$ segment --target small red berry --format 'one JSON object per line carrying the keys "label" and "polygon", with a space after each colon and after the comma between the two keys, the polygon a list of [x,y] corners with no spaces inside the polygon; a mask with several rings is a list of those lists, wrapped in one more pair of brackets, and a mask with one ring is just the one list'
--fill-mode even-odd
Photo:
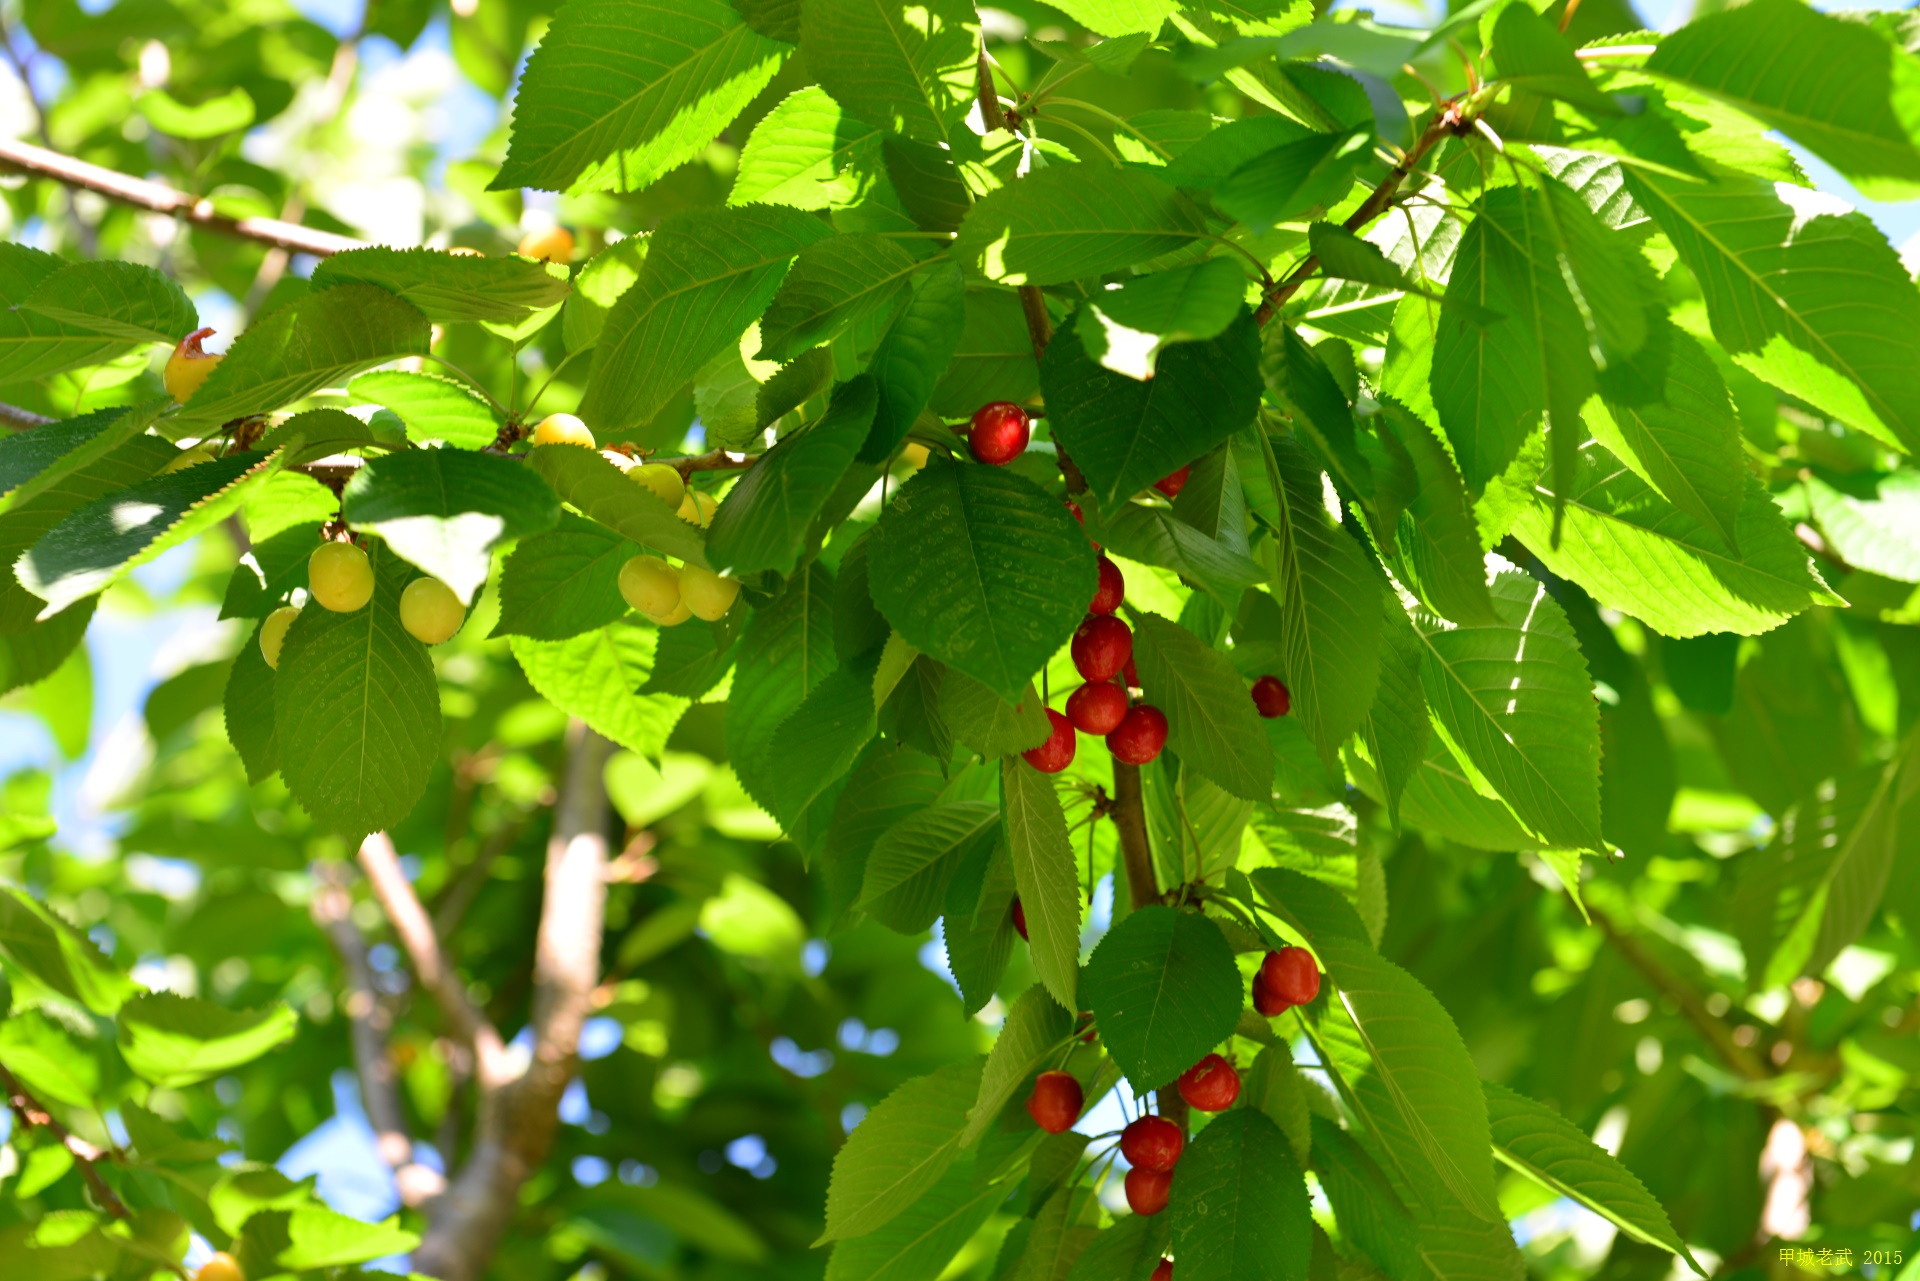
{"label": "small red berry", "polygon": [[1311,952],[1302,947],[1286,946],[1276,952],[1266,953],[1259,972],[1258,982],[1276,996],[1292,1005],[1307,1004],[1316,998],[1320,987],[1320,973]]}
{"label": "small red berry", "polygon": [[1107,681],[1120,672],[1132,656],[1132,634],[1126,623],[1111,615],[1097,614],[1084,621],[1076,630],[1070,642],[1070,654],[1078,672],[1088,683],[1099,683]]}
{"label": "small red berry", "polygon": [[1165,744],[1168,734],[1168,723],[1164,714],[1157,708],[1147,704],[1139,704],[1129,709],[1117,727],[1105,737],[1111,755],[1124,763],[1142,765],[1149,763],[1158,756]]}
{"label": "small red berry", "polygon": [[1039,1076],[1026,1103],[1027,1110],[1041,1129],[1052,1135],[1069,1130],[1078,1118],[1083,1105],[1082,1085],[1071,1074],[1061,1071],[1047,1071]]}
{"label": "small red berry", "polygon": [[1150,1276],[1150,1281],[1171,1281],[1173,1273],[1173,1260],[1162,1257]]}
{"label": "small red berry", "polygon": [[1177,497],[1189,478],[1190,466],[1183,466],[1154,484],[1155,489],[1171,500]]}
{"label": "small red berry", "polygon": [[968,433],[968,443],[973,456],[980,462],[996,466],[1005,465],[1026,450],[1031,430],[1029,416],[1020,406],[1007,402],[992,402],[979,408],[972,417]]}
{"label": "small red berry", "polygon": [[1107,682],[1084,685],[1070,695],[1066,703],[1067,716],[1078,730],[1090,734],[1103,736],[1117,727],[1125,716],[1129,703],[1128,694],[1120,686]]}
{"label": "small red berry", "polygon": [[1119,568],[1107,557],[1100,555],[1098,559],[1098,585],[1089,607],[1089,612],[1099,615],[1112,615],[1118,610],[1124,599],[1124,578]]}
{"label": "small red berry", "polygon": [[1121,1152],[1131,1166],[1151,1171],[1165,1172],[1173,1169],[1184,1149],[1185,1137],[1180,1127],[1160,1116],[1143,1115],[1130,1123],[1122,1132],[1120,1143]]}
{"label": "small red berry", "polygon": [[1140,689],[1141,685],[1132,657],[1130,655],[1122,670],[1122,674],[1126,684],[1131,689]]}
{"label": "small red berry", "polygon": [[1172,1173],[1151,1171],[1136,1167],[1128,1171],[1124,1184],[1128,1204],[1135,1213],[1145,1216],[1156,1215],[1166,1208],[1170,1197]]}
{"label": "small red berry", "polygon": [[1203,1112],[1221,1112],[1232,1106],[1240,1094],[1241,1084],[1239,1075],[1231,1063],[1217,1053],[1210,1053],[1179,1077],[1177,1084],[1180,1095],[1192,1107]]}
{"label": "small red berry", "polygon": [[1270,719],[1286,716],[1290,707],[1290,692],[1287,686],[1276,677],[1270,674],[1259,677],[1251,687],[1251,697],[1260,716]]}
{"label": "small red berry", "polygon": [[1017,896],[1012,899],[1011,914],[1013,926],[1023,940],[1028,940],[1029,936],[1024,910],[1020,900]]}
{"label": "small red berry", "polygon": [[1082,1011],[1079,1016],[1079,1024],[1086,1029],[1079,1039],[1084,1043],[1093,1044],[1097,1038],[1097,1030],[1093,1024],[1093,1017],[1091,1012]]}
{"label": "small red berry", "polygon": [[1294,1004],[1275,993],[1257,974],[1252,984],[1251,994],[1253,1007],[1262,1016],[1268,1018],[1276,1017],[1286,1012]]}
{"label": "small red berry", "polygon": [[1067,768],[1074,759],[1076,744],[1073,724],[1065,715],[1052,709],[1045,709],[1051,728],[1048,738],[1038,745],[1022,754],[1024,759],[1037,770],[1047,774],[1057,773]]}

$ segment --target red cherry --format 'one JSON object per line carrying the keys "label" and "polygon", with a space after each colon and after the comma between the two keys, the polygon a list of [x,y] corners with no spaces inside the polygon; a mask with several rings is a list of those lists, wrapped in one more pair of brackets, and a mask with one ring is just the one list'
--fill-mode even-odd
{"label": "red cherry", "polygon": [[1128,1163],[1136,1168],[1161,1172],[1172,1171],[1184,1148],[1185,1138],[1180,1127],[1160,1116],[1144,1115],[1135,1119],[1121,1133],[1120,1148]]}
{"label": "red cherry", "polygon": [[1095,735],[1105,735],[1117,727],[1123,719],[1129,706],[1129,699],[1125,689],[1109,682],[1084,685],[1069,696],[1065,707],[1068,717],[1079,731]]}
{"label": "red cherry", "polygon": [[973,456],[980,462],[996,466],[1005,465],[1023,452],[1027,446],[1030,435],[1030,419],[1020,406],[1007,402],[992,402],[979,408],[972,417],[967,439]]}
{"label": "red cherry", "polygon": [[1052,709],[1045,709],[1051,728],[1049,737],[1040,744],[1022,754],[1024,759],[1037,770],[1047,774],[1057,773],[1068,767],[1074,759],[1076,744],[1072,722],[1063,714]]}
{"label": "red cherry", "polygon": [[[1063,499],[1064,504],[1070,511],[1078,523],[1084,528],[1085,520],[1083,511],[1077,502],[1070,497]],[[1096,552],[1100,551],[1101,545],[1089,538],[1089,542]]]}
{"label": "red cherry", "polygon": [[1078,672],[1088,683],[1099,683],[1107,681],[1120,672],[1132,656],[1132,634],[1126,624],[1112,615],[1097,614],[1084,621],[1076,630],[1070,642],[1070,654]]}
{"label": "red cherry", "polygon": [[1221,1112],[1232,1106],[1240,1094],[1241,1084],[1239,1075],[1231,1063],[1217,1053],[1210,1053],[1179,1077],[1177,1084],[1180,1095],[1194,1109],[1206,1112]]}
{"label": "red cherry", "polygon": [[1111,615],[1117,611],[1124,599],[1124,579],[1121,570],[1108,558],[1101,554],[1098,559],[1098,585],[1089,607],[1090,612],[1099,615]]}
{"label": "red cherry", "polygon": [[1016,896],[1012,899],[1011,914],[1013,926],[1023,940],[1028,940],[1029,936],[1025,915],[1020,899]]}
{"label": "red cherry", "polygon": [[1163,1257],[1158,1263],[1150,1276],[1150,1281],[1171,1281],[1173,1273],[1173,1261]]}
{"label": "red cherry", "polygon": [[1156,1215],[1166,1208],[1170,1197],[1172,1173],[1151,1171],[1136,1167],[1128,1171],[1124,1185],[1128,1204],[1135,1213],[1145,1216]]}
{"label": "red cherry", "polygon": [[1079,1039],[1084,1043],[1093,1044],[1097,1037],[1097,1030],[1093,1024],[1093,1017],[1091,1012],[1082,1011],[1079,1016],[1079,1025],[1086,1029]]}
{"label": "red cherry", "polygon": [[1320,986],[1320,973],[1311,952],[1302,947],[1286,946],[1275,952],[1266,953],[1256,981],[1273,995],[1292,1005],[1308,1004],[1317,996]]}
{"label": "red cherry", "polygon": [[1126,684],[1131,689],[1140,689],[1141,685],[1132,657],[1130,655],[1122,670],[1122,674]]}
{"label": "red cherry", "polygon": [[1260,716],[1270,719],[1286,716],[1290,707],[1290,693],[1288,687],[1276,677],[1270,674],[1259,677],[1251,687],[1251,697]]}
{"label": "red cherry", "polygon": [[1111,755],[1122,762],[1135,765],[1146,765],[1159,755],[1167,739],[1168,725],[1165,715],[1157,708],[1147,704],[1139,704],[1129,709],[1117,727],[1105,737]]}
{"label": "red cherry", "polygon": [[1078,1118],[1083,1105],[1082,1087],[1075,1077],[1063,1071],[1047,1071],[1039,1076],[1026,1103],[1027,1110],[1041,1129],[1052,1135],[1069,1130]]}
{"label": "red cherry", "polygon": [[1176,498],[1188,481],[1190,466],[1183,466],[1154,484],[1153,488],[1160,492],[1170,500]]}

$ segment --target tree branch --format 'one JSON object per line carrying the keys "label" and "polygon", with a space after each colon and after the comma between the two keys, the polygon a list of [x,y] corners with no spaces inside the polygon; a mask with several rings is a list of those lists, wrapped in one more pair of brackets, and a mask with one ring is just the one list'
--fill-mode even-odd
{"label": "tree branch", "polygon": [[84,1179],[102,1208],[118,1219],[130,1218],[128,1207],[101,1176],[94,1163],[110,1154],[74,1135],[29,1094],[21,1083],[4,1065],[0,1065],[0,1088],[4,1088],[8,1104],[23,1126],[46,1128],[72,1155],[80,1167]]}
{"label": "tree branch", "polygon": [[412,1261],[417,1271],[449,1281],[478,1281],[515,1211],[521,1186],[542,1165],[556,1125],[559,1101],[576,1068],[579,1034],[591,1009],[598,975],[604,917],[608,810],[603,770],[613,745],[575,719],[567,731],[567,767],[548,844],[542,911],[535,948],[532,1011],[533,1048],[524,1070],[503,1084],[480,1075],[480,1115],[471,1155],[445,1195],[430,1207],[430,1226]]}
{"label": "tree branch", "polygon": [[1684,1016],[1708,1042],[1727,1066],[1749,1081],[1767,1080],[1772,1075],[1753,1055],[1736,1043],[1724,1022],[1713,1015],[1698,994],[1687,984],[1667,970],[1637,939],[1623,932],[1607,913],[1589,899],[1586,912],[1611,945],[1661,993],[1674,1001]]}
{"label": "tree branch", "polygon": [[368,245],[360,240],[275,219],[252,217],[236,218],[216,212],[210,199],[197,197],[149,180],[137,178],[25,142],[0,139],[0,167],[97,193],[115,201],[175,217],[197,227],[289,251],[323,257]]}
{"label": "tree branch", "polygon": [[0,403],[0,424],[18,430],[47,425],[58,420],[10,404]]}

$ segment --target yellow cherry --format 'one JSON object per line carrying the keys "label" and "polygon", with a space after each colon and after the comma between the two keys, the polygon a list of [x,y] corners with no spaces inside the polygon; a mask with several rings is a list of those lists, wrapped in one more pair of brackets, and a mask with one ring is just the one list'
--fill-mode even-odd
{"label": "yellow cherry", "polygon": [[706,621],[716,621],[726,614],[738,596],[741,586],[737,580],[722,576],[710,570],[689,564],[682,568],[680,582],[682,599],[694,615]]}
{"label": "yellow cherry", "polygon": [[217,1252],[195,1273],[195,1281],[246,1281],[244,1273],[238,1263],[231,1255],[224,1252]]}
{"label": "yellow cherry", "polygon": [[625,474],[631,476],[633,472],[640,464],[637,460],[617,449],[608,448],[599,450],[601,456]]}
{"label": "yellow cherry", "polygon": [[465,256],[484,257],[485,255],[482,251],[476,248],[463,246],[454,246],[445,251],[451,256]]}
{"label": "yellow cherry", "polygon": [[576,445],[591,449],[596,447],[591,430],[575,414],[557,413],[548,416],[537,425],[533,434],[534,445],[567,444]]}
{"label": "yellow cherry", "polygon": [[670,465],[659,463],[649,463],[635,468],[628,473],[629,478],[650,491],[668,506],[678,508],[682,503],[686,494],[685,484],[678,470]]}
{"label": "yellow cherry", "polygon": [[575,246],[574,236],[566,228],[556,225],[545,230],[529,232],[520,241],[516,251],[520,255],[529,258],[567,263],[572,259]]}
{"label": "yellow cherry", "polygon": [[465,609],[453,591],[437,579],[422,577],[410,582],[402,592],[400,603],[400,615],[403,626],[416,639],[429,646],[437,645],[452,637],[464,623]]}
{"label": "yellow cherry", "polygon": [[680,504],[678,514],[682,520],[703,528],[710,524],[714,513],[719,505],[717,500],[703,492],[689,490]]}
{"label": "yellow cherry", "polygon": [[218,455],[214,446],[207,444],[201,444],[182,451],[161,469],[159,474],[166,475],[187,469],[215,459]]}
{"label": "yellow cherry", "polygon": [[178,403],[185,403],[198,391],[222,359],[222,355],[203,352],[201,342],[216,331],[210,328],[201,328],[183,338],[168,359],[163,376],[164,385],[169,395]]}
{"label": "yellow cherry", "polygon": [[635,555],[622,566],[618,582],[620,593],[631,607],[656,620],[675,611],[682,603],[681,574],[665,561],[653,556]]}
{"label": "yellow cherry", "polygon": [[261,624],[258,635],[262,655],[269,668],[277,670],[287,631],[300,611],[296,607],[287,606],[273,610]]}
{"label": "yellow cherry", "polygon": [[927,446],[914,442],[909,442],[903,447],[902,456],[909,467],[917,470],[924,467],[929,457],[929,451]]}
{"label": "yellow cherry", "polygon": [[667,627],[676,626],[688,620],[692,615],[684,597],[669,614],[661,615],[647,614],[646,616],[659,627]]}
{"label": "yellow cherry", "polygon": [[316,549],[310,557],[308,569],[309,591],[316,603],[333,612],[354,612],[365,606],[373,595],[375,583],[372,567],[365,551],[349,542],[328,542]]}

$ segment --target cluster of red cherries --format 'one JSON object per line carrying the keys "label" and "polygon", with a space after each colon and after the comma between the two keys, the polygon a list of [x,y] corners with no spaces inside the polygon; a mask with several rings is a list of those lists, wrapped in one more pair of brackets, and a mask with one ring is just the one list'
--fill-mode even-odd
{"label": "cluster of red cherries", "polygon": [[[1072,764],[1076,749],[1076,731],[1102,736],[1115,760],[1141,766],[1157,758],[1169,736],[1166,714],[1149,703],[1133,703],[1131,692],[1140,688],[1132,656],[1133,640],[1130,628],[1116,616],[1125,596],[1125,579],[1119,567],[1103,553],[1099,554],[1097,586],[1085,619],[1072,636],[1069,650],[1076,669],[1085,683],[1067,699],[1064,713],[1046,708],[1051,732],[1042,743],[1022,754],[1029,764],[1043,773],[1059,773]],[[973,414],[966,437],[974,459],[993,466],[1005,465],[1025,451],[1031,435],[1031,418],[1021,406],[1005,401],[986,404]],[[1291,703],[1288,689],[1276,676],[1264,675],[1252,685],[1252,700],[1263,718],[1285,716]],[[1176,498],[1188,479],[1190,467],[1183,466],[1153,486],[1169,499]],[[1065,504],[1083,524],[1085,516],[1070,497]]]}
{"label": "cluster of red cherries", "polygon": [[[1187,1141],[1182,1127],[1164,1117],[1144,1114],[1126,1125],[1120,1136],[1120,1151],[1131,1167],[1123,1183],[1128,1204],[1135,1213],[1151,1216],[1160,1213],[1168,1205],[1173,1174]],[[1265,955],[1252,983],[1252,1003],[1261,1016],[1272,1017],[1317,998],[1321,975],[1310,950],[1287,945]],[[1240,1098],[1241,1079],[1233,1064],[1218,1053],[1209,1053],[1177,1078],[1178,1095],[1194,1110],[1212,1113],[1226,1111]],[[1065,1132],[1078,1120],[1085,1102],[1081,1084],[1071,1073],[1055,1070],[1040,1074],[1025,1106],[1040,1128],[1051,1135]],[[1161,1281],[1171,1278],[1171,1262],[1164,1259],[1153,1275]],[[1016,901],[1016,924],[1021,923]]]}

